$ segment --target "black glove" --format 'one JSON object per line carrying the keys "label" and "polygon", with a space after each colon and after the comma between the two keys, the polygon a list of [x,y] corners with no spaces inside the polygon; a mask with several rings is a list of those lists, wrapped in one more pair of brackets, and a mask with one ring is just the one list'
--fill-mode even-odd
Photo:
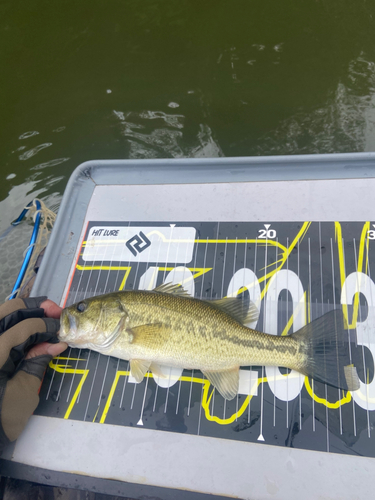
{"label": "black glove", "polygon": [[57,333],[60,327],[60,320],[44,317],[44,309],[39,306],[47,297],[37,298],[13,299],[0,306],[0,452],[6,444],[17,439],[39,402],[38,392],[46,367],[53,356],[65,349],[66,345],[62,343],[59,350],[57,345],[52,349],[46,344],[42,351],[46,353],[52,350],[51,354],[35,355],[24,359],[31,347],[42,342],[58,343]]}

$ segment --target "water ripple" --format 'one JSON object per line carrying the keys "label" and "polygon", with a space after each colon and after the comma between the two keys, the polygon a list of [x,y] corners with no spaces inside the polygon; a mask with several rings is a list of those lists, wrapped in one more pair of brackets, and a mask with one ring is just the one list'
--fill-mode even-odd
{"label": "water ripple", "polygon": [[175,128],[182,129],[184,125],[183,126],[184,115],[170,114],[165,113],[161,111],[143,111],[138,114],[141,119],[148,119],[150,120],[159,119],[165,122],[169,126]]}
{"label": "water ripple", "polygon": [[40,134],[39,133],[38,131],[29,131],[27,132],[26,132],[20,135],[19,138],[20,140],[29,138],[30,137]]}
{"label": "water ripple", "polygon": [[39,164],[31,168],[30,170],[40,170],[45,168],[50,167],[56,166],[65,162],[69,160],[70,158],[66,157],[68,158],[62,158],[54,159],[44,163]]}
{"label": "water ripple", "polygon": [[324,105],[308,113],[301,111],[281,122],[277,128],[266,136],[259,138],[258,154],[262,155],[273,154],[305,154],[374,151],[375,141],[375,62],[369,59],[363,53],[349,63],[347,75],[338,83],[334,93],[328,97]]}
{"label": "water ripple", "polygon": [[129,147],[128,158],[148,158],[171,157],[177,158],[184,157],[217,157],[224,156],[223,151],[213,136],[211,128],[205,124],[197,124],[199,128],[192,137],[190,129],[188,135],[184,128],[185,117],[183,115],[169,114],[159,111],[143,111],[139,113],[126,113],[113,110],[114,115],[119,119],[121,125],[123,137],[125,137]]}
{"label": "water ripple", "polygon": [[26,160],[34,156],[40,151],[48,147],[52,146],[52,143],[45,143],[31,149],[27,151],[21,155],[19,157],[20,160]]}
{"label": "water ripple", "polygon": [[43,183],[44,187],[49,188],[53,186],[59,182],[64,179],[64,176],[52,177],[54,176],[50,176],[45,179],[44,179]]}

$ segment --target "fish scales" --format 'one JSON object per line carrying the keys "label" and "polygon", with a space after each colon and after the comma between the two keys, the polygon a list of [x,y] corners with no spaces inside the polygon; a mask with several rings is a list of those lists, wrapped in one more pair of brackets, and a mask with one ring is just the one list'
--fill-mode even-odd
{"label": "fish scales", "polygon": [[[270,365],[279,364],[293,366],[297,364],[296,357],[298,350],[296,342],[290,338],[281,340],[275,336],[270,336],[245,327],[224,312],[211,306],[208,302],[162,293],[153,293],[137,291],[111,294],[110,300],[120,301],[128,315],[127,330],[131,331],[139,326],[163,323],[156,336],[139,341],[136,336],[130,344],[127,332],[118,337],[107,353],[126,359],[142,357],[174,366],[184,363],[186,368],[222,369],[237,365],[246,366],[250,364]],[[106,314],[101,317],[107,321]]]}
{"label": "fish scales", "polygon": [[[293,367],[298,364],[296,357],[298,350],[297,343],[291,338],[281,340],[276,336],[271,336],[243,326],[223,311],[213,308],[208,302],[163,293],[155,294],[135,290],[131,295],[118,295],[119,300],[124,301],[124,306],[129,316],[129,328],[132,329],[140,325],[158,323],[162,320],[163,327],[158,338],[148,340],[141,344],[134,339],[133,348],[128,346],[126,337],[120,336],[113,346],[112,352],[118,354],[127,350],[131,357],[143,356],[173,366],[181,366],[182,362],[186,368],[218,370],[235,366],[266,365],[288,364]],[[141,348],[146,351],[141,353]]]}
{"label": "fish scales", "polygon": [[139,383],[149,368],[157,374],[159,364],[175,367],[201,370],[225,398],[232,399],[238,391],[240,366],[280,366],[296,370],[317,380],[347,390],[356,390],[360,385],[355,367],[351,363],[348,339],[341,311],[335,310],[308,324],[292,335],[286,336],[274,336],[249,328],[244,324],[255,322],[259,315],[254,304],[250,302],[248,310],[244,311],[244,302],[236,298],[228,298],[212,301],[201,300],[191,297],[179,285],[165,284],[152,291],[122,291],[86,299],[63,310],[61,318],[60,338],[73,347],[90,348],[102,353],[130,361],[131,373]]}

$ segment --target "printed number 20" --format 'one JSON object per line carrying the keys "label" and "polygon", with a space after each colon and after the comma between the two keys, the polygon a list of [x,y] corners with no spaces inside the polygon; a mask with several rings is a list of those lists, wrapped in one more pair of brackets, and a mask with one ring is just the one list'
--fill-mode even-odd
{"label": "printed number 20", "polygon": [[258,238],[261,239],[269,238],[272,239],[276,237],[276,231],[273,229],[260,229]]}

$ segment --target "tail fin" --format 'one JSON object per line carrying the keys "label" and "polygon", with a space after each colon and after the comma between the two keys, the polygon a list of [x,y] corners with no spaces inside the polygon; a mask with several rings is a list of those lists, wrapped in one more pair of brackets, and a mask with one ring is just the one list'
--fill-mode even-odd
{"label": "tail fin", "polygon": [[350,355],[350,345],[348,337],[348,332],[343,323],[343,315],[341,310],[333,310],[308,324],[292,335],[301,345],[301,353],[306,359],[303,370],[306,375],[311,377],[316,380],[341,389],[353,391],[357,390],[360,386],[359,380],[356,368],[351,364]]}

